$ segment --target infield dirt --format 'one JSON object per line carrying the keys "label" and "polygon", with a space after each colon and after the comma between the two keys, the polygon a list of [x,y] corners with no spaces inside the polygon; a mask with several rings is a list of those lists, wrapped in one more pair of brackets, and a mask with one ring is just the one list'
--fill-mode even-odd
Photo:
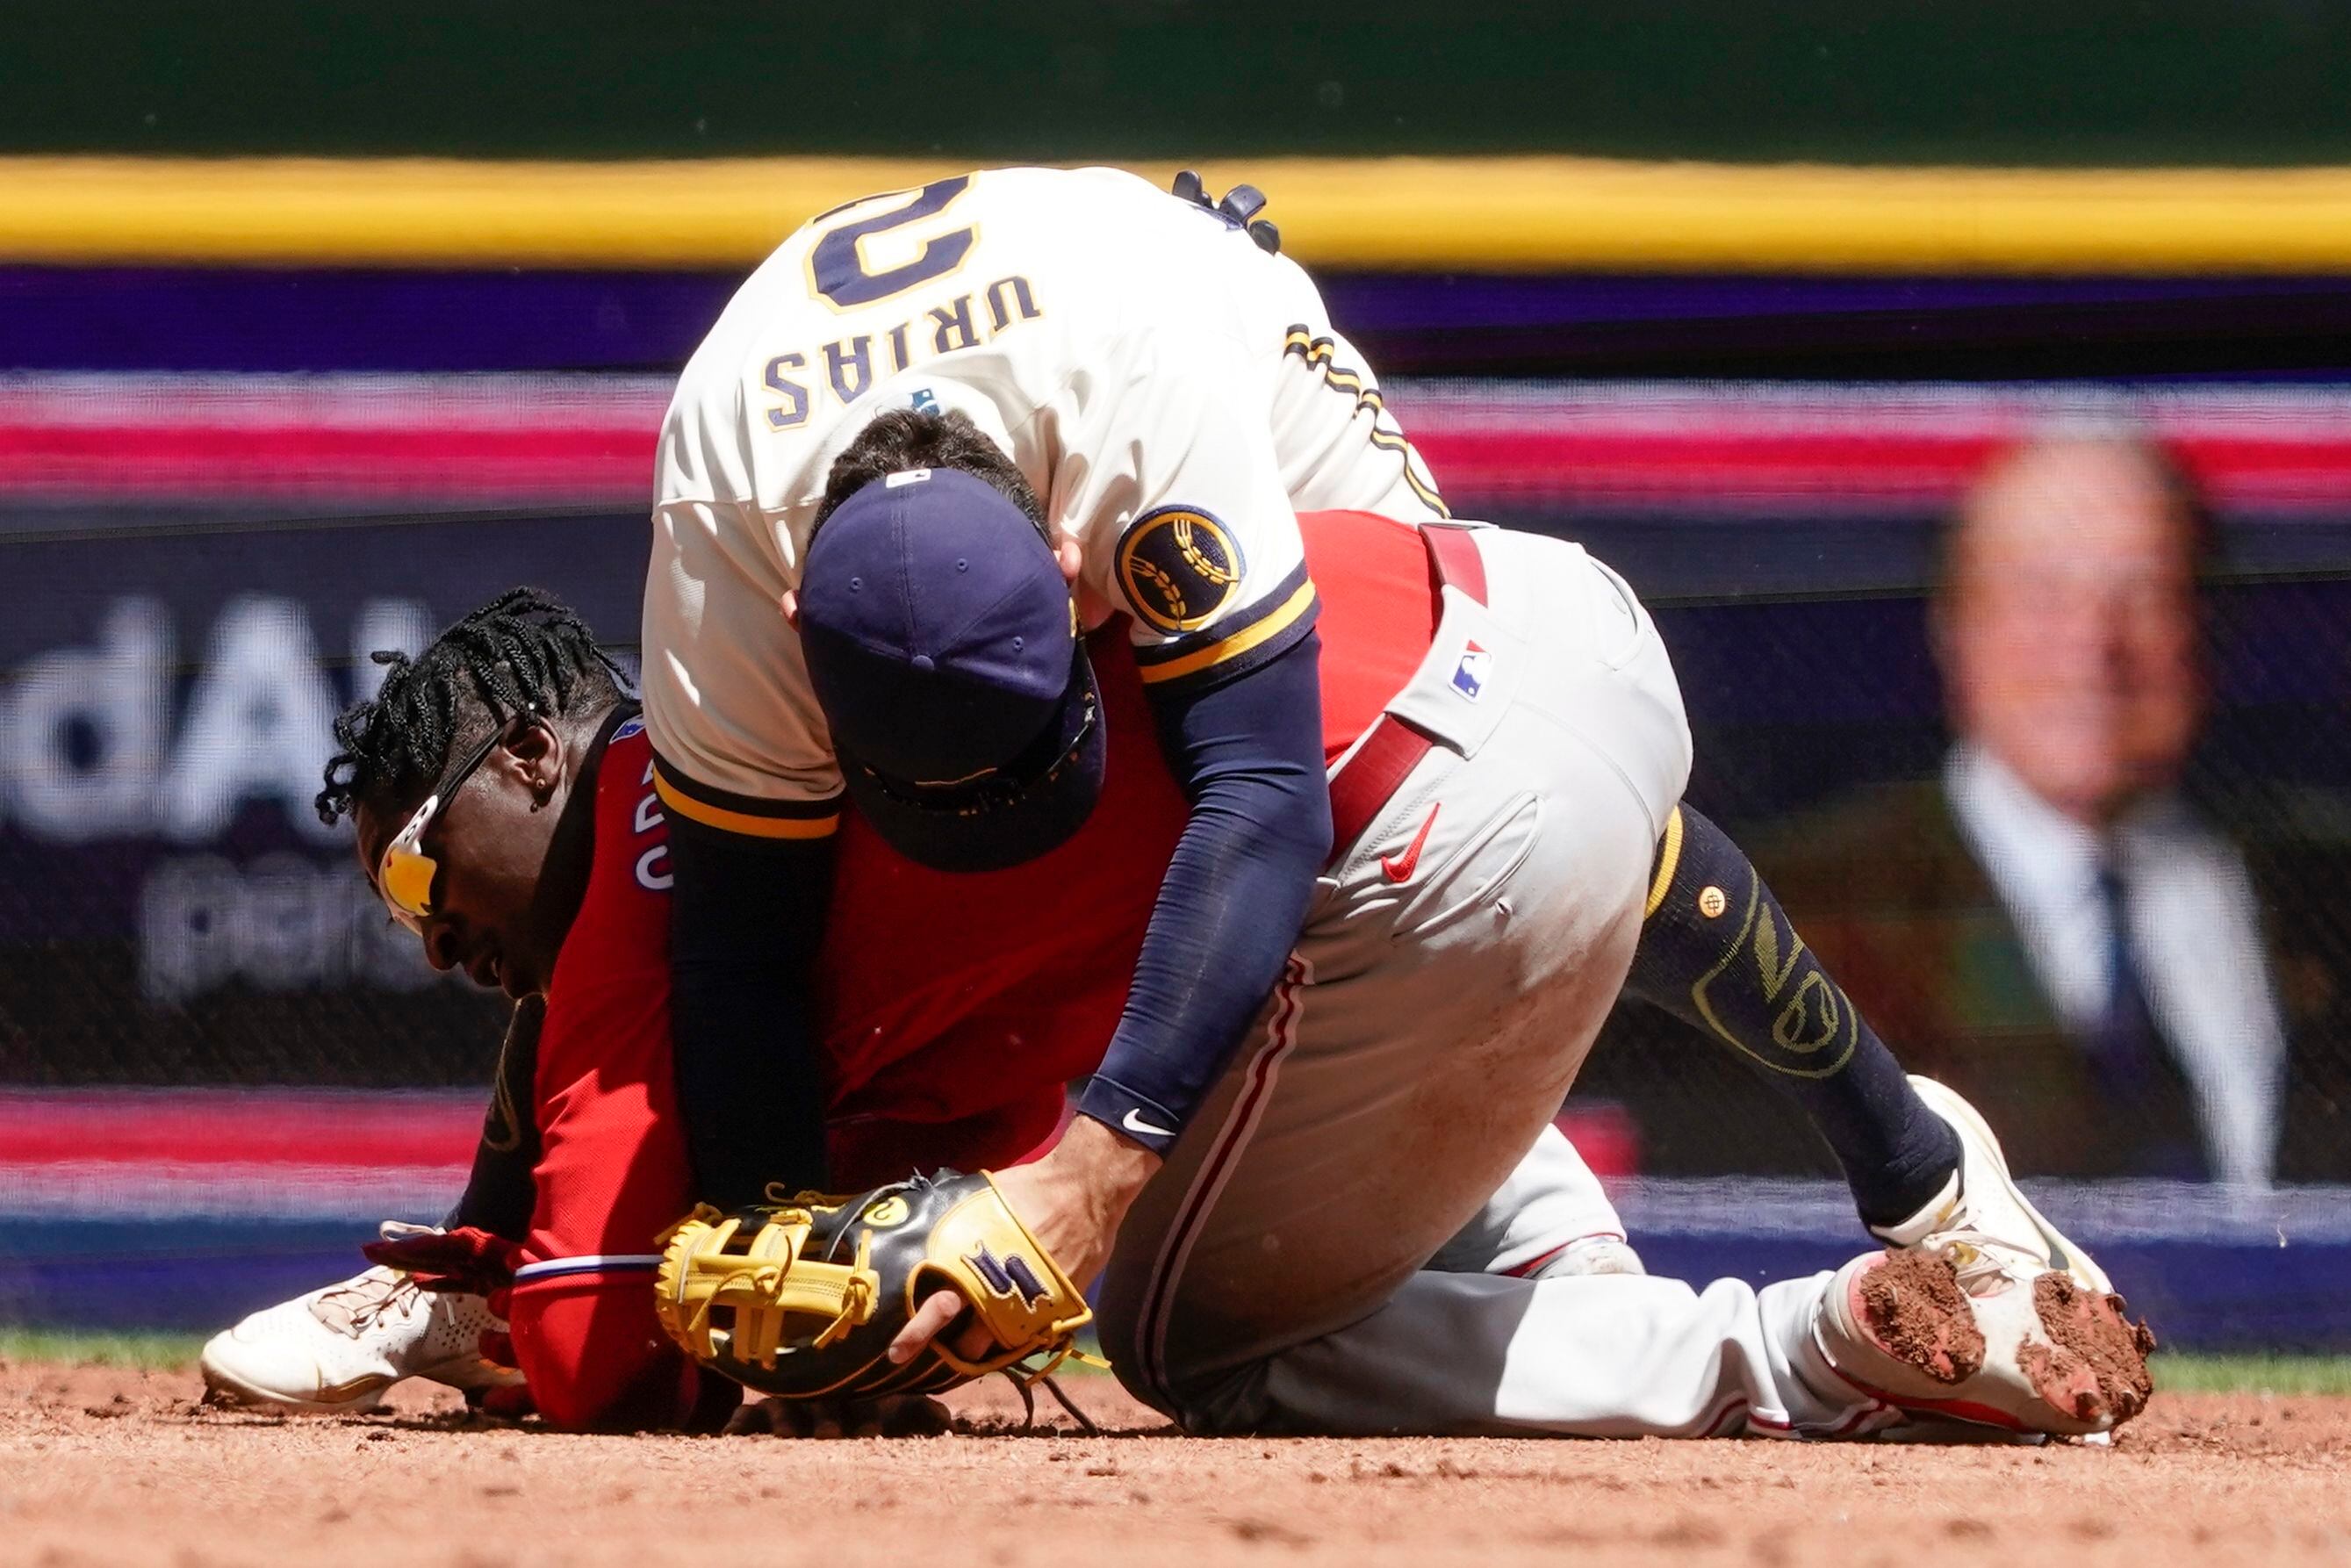
{"label": "infield dirt", "polygon": [[2351,1399],[2163,1394],[2110,1449],[1641,1441],[1178,1439],[1102,1377],[1077,1382],[1072,1396],[1114,1435],[1011,1434],[1018,1404],[1000,1384],[958,1396],[966,1430],[944,1437],[821,1442],[758,1438],[574,1437],[469,1422],[450,1395],[401,1390],[392,1414],[356,1419],[286,1419],[199,1410],[193,1375],[20,1364],[0,1368],[0,1563],[72,1568],[86,1564],[394,1563],[508,1568],[546,1563],[905,1565],[964,1568],[1223,1563],[1833,1563],[1857,1568],[1973,1561],[2152,1565],[2351,1562]]}

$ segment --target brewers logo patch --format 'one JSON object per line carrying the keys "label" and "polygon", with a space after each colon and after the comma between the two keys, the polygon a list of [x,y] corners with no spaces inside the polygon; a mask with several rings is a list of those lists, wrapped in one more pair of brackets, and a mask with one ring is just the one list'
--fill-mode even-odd
{"label": "brewers logo patch", "polygon": [[1217,519],[1198,509],[1170,506],[1147,513],[1130,525],[1117,549],[1118,571],[1127,600],[1146,622],[1163,633],[1178,634],[1207,625],[1238,594],[1246,568],[1237,541]]}

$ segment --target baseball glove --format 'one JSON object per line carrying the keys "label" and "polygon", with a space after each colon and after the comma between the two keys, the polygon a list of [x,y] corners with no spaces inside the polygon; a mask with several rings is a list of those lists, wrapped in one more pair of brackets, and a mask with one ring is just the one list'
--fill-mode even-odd
{"label": "baseball glove", "polygon": [[[668,1335],[697,1361],[761,1392],[787,1398],[938,1392],[1041,1356],[1044,1362],[1020,1371],[1040,1378],[1072,1352],[1076,1332],[1092,1319],[1081,1291],[1021,1224],[988,1176],[944,1171],[853,1196],[801,1195],[787,1204],[751,1207],[726,1217],[705,1205],[664,1233],[655,1308]],[[943,1287],[958,1292],[1000,1347],[972,1362],[956,1354],[953,1327],[903,1365],[890,1363],[883,1353],[925,1299]]]}

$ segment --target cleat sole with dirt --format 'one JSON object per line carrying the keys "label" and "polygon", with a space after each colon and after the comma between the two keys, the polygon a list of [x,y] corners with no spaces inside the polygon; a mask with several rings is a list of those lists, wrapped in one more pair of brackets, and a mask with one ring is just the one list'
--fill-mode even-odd
{"label": "cleat sole with dirt", "polygon": [[2075,1421],[2108,1427],[2130,1420],[2144,1410],[2153,1388],[2147,1360],[2157,1341],[2146,1322],[2129,1321],[2123,1298],[2111,1293],[2087,1291],[2068,1275],[2053,1272],[2038,1277],[2032,1283],[2033,1306],[2048,1343],[2028,1343],[2019,1352],[2019,1361],[2036,1393],[2053,1409]]}
{"label": "cleat sole with dirt", "polygon": [[1832,1368],[1855,1388],[1917,1417],[1972,1423],[2012,1432],[2080,1437],[2108,1432],[2143,1411],[2151,1391],[2146,1359],[2155,1341],[2144,1324],[2130,1322],[2119,1297],[2086,1288],[2068,1273],[2006,1274],[1963,1290],[1956,1263],[1943,1255],[1898,1250],[1859,1257],[1840,1271],[1823,1296],[1815,1340]]}
{"label": "cleat sole with dirt", "polygon": [[1854,1288],[1858,1316],[1882,1351],[1942,1385],[1955,1385],[1980,1373],[1986,1345],[1949,1261],[1921,1252],[1888,1250],[1884,1262],[1862,1274]]}

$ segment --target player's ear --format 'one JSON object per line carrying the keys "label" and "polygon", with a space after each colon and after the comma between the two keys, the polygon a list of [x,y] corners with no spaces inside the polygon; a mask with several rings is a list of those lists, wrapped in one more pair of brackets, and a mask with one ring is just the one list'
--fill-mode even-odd
{"label": "player's ear", "polygon": [[788,589],[782,593],[779,602],[781,612],[789,627],[797,632],[799,626],[799,602],[796,591]]}
{"label": "player's ear", "polygon": [[1056,555],[1061,574],[1066,583],[1076,584],[1081,574],[1083,563],[1081,548],[1074,538],[1064,537],[1056,549]]}
{"label": "player's ear", "polygon": [[542,802],[549,799],[561,781],[569,750],[563,737],[544,716],[534,716],[516,729],[502,747],[501,766],[530,792],[534,800]]}

